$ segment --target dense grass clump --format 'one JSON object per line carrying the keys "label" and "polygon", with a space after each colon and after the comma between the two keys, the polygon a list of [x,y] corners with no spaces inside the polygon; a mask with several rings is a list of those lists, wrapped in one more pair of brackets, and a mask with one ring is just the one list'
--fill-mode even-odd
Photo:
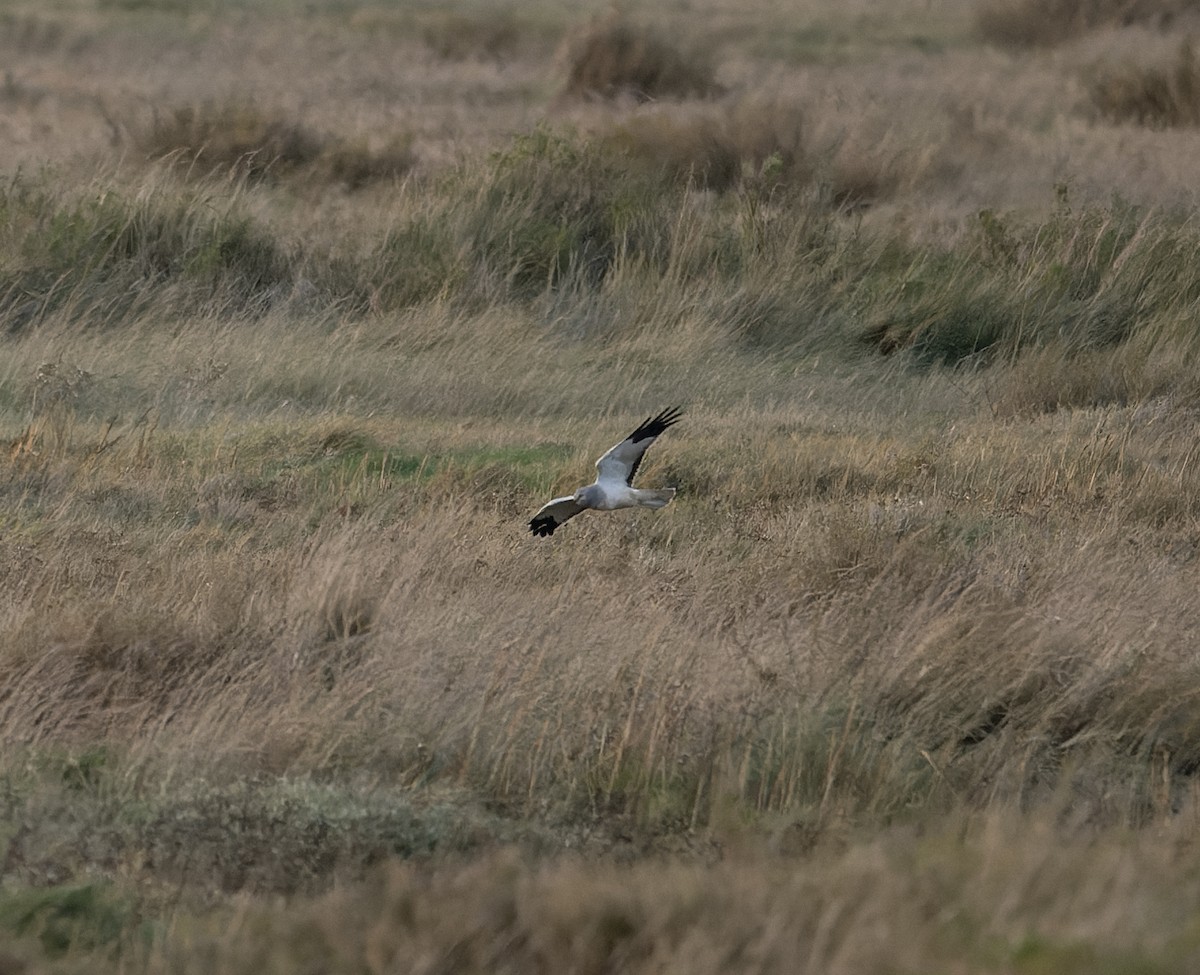
{"label": "dense grass clump", "polygon": [[169,158],[178,168],[206,177],[215,173],[254,180],[279,179],[341,184],[355,190],[373,181],[392,179],[404,175],[414,163],[408,140],[396,136],[383,150],[371,151],[362,140],[355,142],[324,137],[288,117],[264,112],[250,100],[232,100],[180,107],[156,119],[138,138],[140,148],[152,159]]}
{"label": "dense grass clump", "polygon": [[628,160],[632,167],[664,174],[680,184],[725,191],[757,178],[773,185],[802,186],[813,170],[805,142],[802,111],[795,105],[743,100],[722,105],[672,106],[643,110],[613,121],[600,138]]}
{"label": "dense grass clump", "polygon": [[520,48],[528,31],[512,12],[483,10],[470,15],[452,11],[447,12],[433,11],[421,22],[421,35],[427,45],[441,57],[455,61],[477,58],[505,59],[513,56]]}
{"label": "dense grass clump", "polygon": [[567,75],[565,94],[569,96],[611,98],[625,96],[641,101],[670,97],[706,96],[720,92],[711,65],[698,53],[684,53],[666,39],[617,15],[595,22],[569,40],[566,51]]}
{"label": "dense grass clump", "polygon": [[896,256],[884,257],[869,279],[891,280],[890,295],[877,303],[877,321],[864,336],[884,352],[909,347],[927,360],[952,362],[982,356],[1011,355],[1024,348],[1054,342],[1079,351],[1120,344],[1141,331],[1155,331],[1166,321],[1175,321],[1200,293],[1200,279],[1189,265],[1172,261],[1171,255],[1197,247],[1196,231],[1189,223],[1164,215],[1143,213],[1122,204],[1076,212],[1064,200],[1049,221],[1028,225],[985,210],[979,214],[969,245],[953,254],[903,255],[898,267],[887,266]]}
{"label": "dense grass clump", "polygon": [[1091,102],[1104,117],[1117,122],[1129,122],[1159,128],[1200,125],[1200,69],[1192,42],[1188,40],[1180,47],[1175,64],[1163,67],[1157,65],[1141,66],[1130,64],[1101,71],[1090,84]]}
{"label": "dense grass clump", "polygon": [[1054,45],[1097,27],[1147,23],[1158,26],[1169,24],[1172,19],[1182,14],[1197,12],[1195,0],[1061,0],[1046,2],[1039,0],[987,0],[976,8],[977,27],[984,38],[995,43],[1019,47]]}
{"label": "dense grass clump", "polygon": [[198,169],[206,174],[217,168],[261,179],[274,168],[283,171],[312,163],[320,155],[321,143],[317,136],[301,125],[264,114],[250,102],[230,102],[219,104],[210,102],[195,106],[178,107],[164,116],[157,117],[142,140],[142,148],[151,157],[175,156],[179,164]]}
{"label": "dense grass clump", "polygon": [[128,930],[136,927],[137,920],[131,900],[101,884],[61,885],[0,895],[0,930],[5,930],[10,938],[37,938],[48,957],[58,958],[72,951],[77,953],[94,951],[102,955],[106,949],[111,950]]}
{"label": "dense grass clump", "polygon": [[631,175],[614,155],[597,145],[541,128],[480,163],[464,164],[457,173],[412,191],[420,200],[420,208],[400,219],[362,260],[343,266],[334,288],[350,287],[370,296],[375,307],[396,307],[439,298],[472,304],[479,301],[528,300],[548,292],[577,287],[589,292],[600,285],[619,262],[665,262],[668,246],[668,216],[680,195],[656,173]]}
{"label": "dense grass clump", "polygon": [[7,310],[9,332],[65,307],[88,320],[111,322],[160,302],[162,289],[172,289],[187,304],[260,311],[289,280],[289,261],[274,238],[231,205],[214,209],[203,195],[175,196],[164,186],[154,185],[134,198],[114,191],[65,196],[22,181],[11,184],[0,201],[5,265],[0,274],[0,302]]}
{"label": "dense grass clump", "polygon": [[600,149],[539,131],[491,159],[487,181],[461,225],[464,235],[475,242],[474,257],[480,267],[519,295],[533,294],[570,280],[593,285],[603,280],[619,259],[650,260],[661,255],[666,241],[663,229],[654,218],[657,211],[669,208],[671,196],[662,199],[663,186],[654,178],[633,179]]}

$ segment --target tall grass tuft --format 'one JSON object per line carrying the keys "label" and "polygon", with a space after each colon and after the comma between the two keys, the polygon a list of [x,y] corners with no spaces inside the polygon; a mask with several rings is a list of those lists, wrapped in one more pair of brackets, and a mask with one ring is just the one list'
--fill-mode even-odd
{"label": "tall grass tuft", "polygon": [[317,136],[300,124],[265,114],[250,101],[229,101],[222,103],[208,102],[194,106],[182,106],[156,118],[140,140],[142,149],[152,158],[173,157],[181,165],[197,169],[206,174],[216,169],[262,179],[274,168],[284,171],[313,163],[320,153],[322,144]]}
{"label": "tall grass tuft", "polygon": [[258,310],[291,279],[289,263],[276,238],[228,203],[215,208],[203,193],[176,194],[166,182],[151,183],[149,190],[131,198],[111,190],[67,196],[21,180],[9,184],[0,202],[0,216],[5,226],[6,263],[0,275],[0,306],[10,311],[10,330],[36,320],[62,307],[90,321],[113,322],[159,302],[164,287],[183,293],[185,305],[234,307],[247,311]]}
{"label": "tall grass tuft", "polygon": [[1166,67],[1130,65],[1099,71],[1090,86],[1091,102],[1103,117],[1118,122],[1129,122],[1157,128],[1168,128],[1200,125],[1200,66],[1191,40],[1186,40],[1180,47],[1175,64]]}
{"label": "tall grass tuft", "polygon": [[504,281],[507,288],[526,297],[570,279],[595,285],[606,276],[620,257],[650,258],[663,247],[663,229],[647,218],[662,205],[654,198],[660,187],[654,179],[631,179],[597,147],[565,139],[540,129],[492,158],[485,183],[462,223],[463,236],[475,242],[474,257],[487,273]]}
{"label": "tall grass tuft", "polygon": [[564,94],[576,98],[596,97],[603,98],[630,97],[639,101],[656,99],[714,95],[721,91],[709,62],[698,53],[680,51],[670,41],[615,14],[592,23],[568,41],[564,55],[567,75]]}
{"label": "tall grass tuft", "polygon": [[1171,316],[1200,295],[1200,276],[1168,256],[1195,246],[1195,230],[1188,222],[1118,204],[1105,208],[1074,211],[1064,199],[1050,220],[1029,226],[989,211],[980,212],[969,244],[953,254],[934,250],[922,258],[909,255],[893,268],[885,252],[868,277],[873,284],[885,283],[890,297],[877,301],[875,322],[863,333],[865,340],[885,352],[908,348],[933,361],[977,361],[1054,341],[1079,351],[1121,344],[1141,329],[1154,329],[1160,316]]}
{"label": "tall grass tuft", "polygon": [[1052,0],[1048,3],[1037,0],[986,0],[975,9],[976,26],[981,35],[990,42],[1015,47],[1042,47],[1054,45],[1101,26],[1115,26],[1143,23],[1159,26],[1167,24],[1177,16],[1197,9],[1193,0],[1066,0]]}
{"label": "tall grass tuft", "polygon": [[455,62],[475,58],[508,59],[517,53],[529,32],[527,27],[510,11],[482,11],[470,14],[455,11],[443,12],[439,11],[424,20],[421,25],[421,35],[426,44],[441,57]]}
{"label": "tall grass tuft", "polygon": [[803,115],[798,106],[750,99],[723,104],[654,106],[612,120],[600,134],[601,140],[629,160],[631,166],[665,174],[678,183],[722,191],[741,185],[745,179],[766,178],[773,184],[803,185],[812,172],[804,137]]}
{"label": "tall grass tuft", "polygon": [[382,150],[371,150],[364,140],[350,141],[319,135],[302,124],[280,114],[265,113],[253,100],[233,100],[178,107],[163,115],[158,115],[138,136],[139,148],[152,160],[168,159],[181,170],[207,177],[216,174],[260,180],[308,180],[322,184],[335,183],[355,190],[369,183],[403,176],[414,164],[410,140],[397,135]]}
{"label": "tall grass tuft", "polygon": [[616,156],[597,144],[540,128],[492,154],[486,161],[465,163],[450,175],[412,191],[420,204],[399,219],[364,260],[340,265],[330,286],[368,296],[371,307],[398,307],[421,301],[451,299],[470,305],[479,301],[526,300],[563,288],[595,289],[620,261],[666,261],[668,234],[666,216],[678,194],[656,172],[631,175]]}

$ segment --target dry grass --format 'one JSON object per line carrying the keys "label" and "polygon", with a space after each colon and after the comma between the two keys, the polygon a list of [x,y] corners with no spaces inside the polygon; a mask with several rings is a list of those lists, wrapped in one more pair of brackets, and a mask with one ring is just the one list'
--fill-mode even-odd
{"label": "dry grass", "polygon": [[567,76],[564,94],[572,98],[595,97],[611,99],[623,96],[639,101],[712,95],[721,92],[711,66],[700,53],[682,51],[669,41],[650,30],[635,25],[617,13],[590,24],[570,39],[563,54]]}
{"label": "dry grass", "polygon": [[452,12],[445,16],[428,22],[423,26],[423,35],[429,46],[442,57],[454,60],[462,60],[473,57],[508,58],[517,53],[521,43],[522,27],[511,13],[501,12],[473,16]]}
{"label": "dry grass", "polygon": [[754,100],[742,100],[719,104],[647,108],[610,120],[608,129],[601,132],[601,140],[629,159],[635,167],[666,173],[675,181],[723,191],[742,184],[747,178],[752,182],[765,180],[770,185],[803,185],[812,174],[804,138],[802,113],[797,106],[773,104]]}
{"label": "dry grass", "polygon": [[[981,50],[962,9],[830,7],[801,32],[776,12],[704,2],[686,20],[667,6],[646,11],[646,33],[607,20],[587,98],[558,99],[568,69],[545,55],[573,26],[540,4],[414,12],[377,7],[222,5],[183,17],[175,4],[79,6],[65,1],[7,19],[30,44],[0,36],[12,67],[0,103],[0,668],[0,969],[83,971],[741,971],[1186,972],[1195,969],[1195,828],[1200,716],[1194,648],[1200,630],[1195,306],[1194,131],[1093,125],[1072,96],[1088,63],[1151,48],[1144,32],[1098,32],[1050,55]],[[649,412],[679,401],[688,412],[646,459],[644,483],[680,489],[665,511],[582,515],[549,540],[528,537],[529,512],[589,476],[592,459]],[[156,104],[202,106],[163,122],[161,150],[190,169],[123,156],[134,119]],[[403,179],[378,178],[390,132],[412,134]],[[685,38],[714,57],[696,61],[649,37]]]}
{"label": "dry grass", "polygon": [[1100,114],[1111,120],[1155,127],[1200,126],[1200,71],[1190,38],[1180,47],[1175,64],[1169,67],[1127,65],[1123,67],[1100,72],[1091,85],[1091,100]]}
{"label": "dry grass", "polygon": [[[802,868],[766,854],[713,866],[645,864],[592,868],[575,861],[540,867],[503,854],[435,871],[400,863],[377,874],[365,888],[338,892],[291,912],[260,910],[242,916],[233,934],[214,925],[177,936],[150,964],[152,970],[192,971],[198,954],[233,972],[257,970],[262,944],[287,944],[285,958],[297,965],[319,958],[325,971],[404,968],[413,971],[605,971],[652,972],[680,966],[696,973],[924,971],[964,965],[977,972],[1050,971],[1071,975],[1098,972],[1185,972],[1195,963],[1197,947],[1184,901],[1198,886],[1194,862],[1173,855],[1172,839],[1139,838],[1118,849],[1097,850],[1083,837],[1064,842],[1044,821],[1032,827],[998,815],[931,839],[900,831],[849,850],[829,849]],[[1125,920],[1135,913],[1163,918],[1165,935],[1148,940]],[[1028,901],[995,904],[1015,887],[1030,892]],[[1192,841],[1182,830],[1171,837],[1186,850]],[[1109,896],[1119,898],[1129,910],[1113,914]]]}
{"label": "dry grass", "polygon": [[394,136],[386,147],[372,152],[364,140],[354,143],[323,138],[295,121],[265,113],[248,100],[180,107],[163,116],[158,116],[137,139],[139,147],[151,160],[167,159],[193,174],[209,176],[215,173],[233,178],[298,178],[343,185],[354,190],[376,180],[395,180],[405,175],[414,165],[409,140]]}
{"label": "dry grass", "polygon": [[1196,12],[1196,4],[1191,0],[1055,0],[1049,3],[1030,0],[988,0],[978,7],[976,14],[977,27],[981,34],[991,42],[1018,47],[1054,45],[1098,27],[1118,25],[1149,24],[1159,27],[1169,26],[1176,17]]}

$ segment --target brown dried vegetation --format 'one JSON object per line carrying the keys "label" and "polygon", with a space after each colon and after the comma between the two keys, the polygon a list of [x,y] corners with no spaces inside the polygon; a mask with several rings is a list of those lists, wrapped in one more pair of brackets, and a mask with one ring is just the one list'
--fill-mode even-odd
{"label": "brown dried vegetation", "polygon": [[321,184],[333,182],[354,190],[377,180],[392,180],[404,176],[414,163],[409,140],[396,136],[383,149],[371,150],[364,139],[356,142],[321,137],[303,125],[281,115],[264,112],[250,100],[205,103],[180,107],[157,117],[138,135],[138,146],[150,159],[168,159],[180,168],[205,178],[215,173],[253,179],[303,179]]}
{"label": "brown dried vegetation", "polygon": [[667,174],[676,181],[722,191],[741,184],[744,177],[761,175],[766,167],[773,182],[802,185],[811,175],[804,139],[802,115],[798,106],[773,104],[753,99],[701,105],[647,108],[612,119],[600,138],[631,161],[632,165]]}
{"label": "brown dried vegetation", "polygon": [[567,77],[564,94],[576,98],[596,97],[609,99],[624,96],[639,101],[714,95],[720,92],[712,67],[702,55],[694,52],[683,52],[666,39],[617,15],[612,15],[591,24],[569,40],[564,53]]}
{"label": "brown dried vegetation", "polygon": [[1157,128],[1200,125],[1200,65],[1197,61],[1193,43],[1189,37],[1181,46],[1174,64],[1166,67],[1126,64],[1117,68],[1098,69],[1091,83],[1091,101],[1103,117],[1118,122],[1129,122]]}
{"label": "brown dried vegetation", "polygon": [[1167,28],[1178,16],[1195,13],[1200,8],[1194,0],[1048,0],[986,0],[976,7],[976,24],[983,37],[992,42],[1016,47],[1045,46],[1057,44],[1099,27],[1144,24]]}
{"label": "brown dried vegetation", "polygon": [[[655,34],[610,18],[582,97],[557,98],[572,69],[546,55],[581,14],[530,3],[407,11],[388,6],[53,2],[0,19],[9,76],[0,95],[0,955],[2,971],[373,971],[1187,973],[1197,970],[1200,504],[1195,428],[1200,399],[1194,170],[1200,132],[1143,112],[1140,125],[1098,125],[1068,92],[1098,59],[1178,47],[1137,27],[1016,55],[980,46],[967,8],[843,3],[807,13],[711,3],[645,10]],[[588,478],[594,457],[650,412],[676,402],[687,412],[647,457],[640,481],[679,489],[666,510],[582,515],[549,540],[528,536],[530,511]],[[163,115],[150,153],[127,154],[126,121],[149,105],[196,107]],[[649,38],[694,38],[734,90],[717,95],[709,63]],[[380,139],[408,132],[390,164]]]}

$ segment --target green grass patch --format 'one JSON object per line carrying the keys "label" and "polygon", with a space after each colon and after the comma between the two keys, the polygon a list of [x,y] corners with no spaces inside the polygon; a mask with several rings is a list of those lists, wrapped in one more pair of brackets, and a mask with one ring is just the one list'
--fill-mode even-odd
{"label": "green grass patch", "polygon": [[306,455],[295,455],[275,461],[266,461],[264,476],[269,480],[290,471],[311,474],[316,485],[322,483],[343,488],[356,482],[366,483],[374,480],[390,483],[419,482],[450,473],[470,474],[485,470],[492,472],[502,469],[513,481],[531,489],[542,489],[556,467],[574,454],[573,449],[562,445],[546,444],[531,446],[495,447],[485,445],[424,452],[408,450],[402,447],[385,447],[366,435],[336,431],[321,438],[318,449]]}
{"label": "green grass patch", "polygon": [[123,896],[114,892],[105,884],[90,883],[79,885],[60,885],[37,889],[0,892],[0,930],[7,930],[11,938],[37,938],[49,958],[60,957],[68,953],[87,953],[106,948],[115,950],[120,940],[136,922],[136,914],[132,904]]}

